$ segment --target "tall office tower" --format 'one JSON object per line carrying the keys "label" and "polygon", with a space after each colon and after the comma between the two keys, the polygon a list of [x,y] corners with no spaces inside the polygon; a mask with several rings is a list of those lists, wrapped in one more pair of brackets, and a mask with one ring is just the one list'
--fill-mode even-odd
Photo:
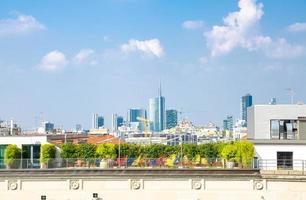
{"label": "tall office tower", "polygon": [[124,124],[124,120],[122,116],[118,116],[117,114],[113,114],[112,117],[112,131],[117,131],[118,129],[118,127],[122,126]]}
{"label": "tall office tower", "polygon": [[275,97],[271,98],[271,99],[269,103],[271,105],[276,105],[276,98]]}
{"label": "tall office tower", "polygon": [[166,128],[168,129],[173,128],[177,126],[178,117],[178,113],[177,110],[172,109],[170,110],[166,110]]}
{"label": "tall office tower", "polygon": [[95,114],[93,115],[92,124],[92,128],[95,129],[103,128],[104,126],[104,117],[102,116],[97,115],[99,114]]}
{"label": "tall office tower", "polygon": [[128,110],[127,119],[128,122],[139,122],[139,119],[138,121],[137,117],[146,118],[147,118],[147,114],[145,109],[135,108],[130,109]]}
{"label": "tall office tower", "polygon": [[46,121],[45,123],[44,121],[44,125],[43,129],[44,127],[44,132],[47,133],[49,133],[53,131],[54,129],[54,124],[50,122]]}
{"label": "tall office tower", "polygon": [[223,128],[224,130],[233,131],[233,123],[234,119],[233,121],[233,116],[229,115],[225,117],[227,118],[223,120]]}
{"label": "tall office tower", "polygon": [[162,96],[161,87],[159,89],[159,96],[155,98],[150,98],[149,101],[149,119],[151,122],[151,130],[158,132],[159,132],[165,129],[166,127],[166,119],[165,102],[165,98]]}
{"label": "tall office tower", "polygon": [[252,106],[253,105],[252,102],[252,96],[250,94],[246,94],[246,95],[241,97],[241,119],[245,121],[244,127],[248,126],[247,125],[247,108]]}

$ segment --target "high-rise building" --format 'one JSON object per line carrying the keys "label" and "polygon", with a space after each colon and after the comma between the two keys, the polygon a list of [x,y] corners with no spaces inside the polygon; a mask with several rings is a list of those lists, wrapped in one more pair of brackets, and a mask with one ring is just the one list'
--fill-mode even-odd
{"label": "high-rise building", "polygon": [[177,110],[171,109],[170,110],[166,110],[166,128],[168,129],[173,128],[177,126],[178,117],[178,113]]}
{"label": "high-rise building", "polygon": [[253,105],[252,100],[252,96],[250,94],[246,94],[246,95],[241,97],[241,119],[245,121],[244,127],[245,126],[247,126],[247,108],[252,106]]}
{"label": "high-rise building", "polygon": [[99,114],[95,114],[93,115],[92,124],[92,128],[95,129],[103,128],[104,126],[104,117],[102,116],[97,115]]}
{"label": "high-rise building", "polygon": [[82,125],[80,124],[76,124],[75,129],[77,132],[80,131],[84,130],[82,129]]}
{"label": "high-rise building", "polygon": [[165,98],[162,96],[161,87],[159,89],[159,96],[155,98],[150,98],[149,101],[149,119],[151,122],[151,130],[158,132],[164,130],[166,127],[166,119],[165,102]]}
{"label": "high-rise building", "polygon": [[118,116],[117,114],[113,114],[112,117],[112,129],[113,131],[117,131],[118,129],[118,127],[122,126],[124,124],[124,120],[122,116]]}
{"label": "high-rise building", "polygon": [[138,117],[147,118],[147,114],[145,109],[135,108],[130,109],[128,110],[127,119],[128,122],[138,122],[140,121],[136,118]]}
{"label": "high-rise building", "polygon": [[233,116],[229,115],[225,117],[227,118],[223,120],[223,128],[224,130],[233,131]]}
{"label": "high-rise building", "polygon": [[47,133],[53,132],[54,128],[54,124],[50,122],[46,121],[45,123],[44,121],[44,132]]}

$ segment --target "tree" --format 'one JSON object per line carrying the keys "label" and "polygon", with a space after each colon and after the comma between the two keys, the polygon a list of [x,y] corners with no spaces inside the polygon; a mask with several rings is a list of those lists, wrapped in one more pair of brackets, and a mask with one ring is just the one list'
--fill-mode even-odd
{"label": "tree", "polygon": [[231,162],[236,161],[237,157],[237,149],[236,145],[229,143],[230,144],[226,144],[222,150],[221,152],[221,156],[223,159],[227,159],[226,160]]}
{"label": "tree", "polygon": [[50,160],[55,158],[56,154],[56,148],[54,144],[43,144],[41,147],[40,158],[40,162],[44,164],[47,164]]}
{"label": "tree", "polygon": [[98,146],[96,150],[96,156],[100,158],[107,159],[115,159],[117,156],[116,152],[116,148],[114,144],[108,143],[104,144],[102,144],[98,145]]}
{"label": "tree", "polygon": [[237,156],[236,160],[243,165],[241,166],[243,167],[250,167],[252,163],[252,161],[255,155],[254,145],[251,142],[247,141],[239,141],[234,143],[237,149]]}
{"label": "tree", "polygon": [[18,168],[20,164],[21,158],[21,149],[14,144],[9,144],[11,145],[8,145],[5,151],[4,156],[4,161],[9,168]]}
{"label": "tree", "polygon": [[96,157],[96,145],[92,144],[88,144],[87,143],[83,144],[80,144],[78,150],[78,158],[83,159],[81,160],[92,159]]}
{"label": "tree", "polygon": [[69,159],[73,159],[78,158],[79,154],[78,149],[79,151],[79,146],[75,144],[70,143],[66,143],[61,145],[61,151],[60,155],[62,158]]}

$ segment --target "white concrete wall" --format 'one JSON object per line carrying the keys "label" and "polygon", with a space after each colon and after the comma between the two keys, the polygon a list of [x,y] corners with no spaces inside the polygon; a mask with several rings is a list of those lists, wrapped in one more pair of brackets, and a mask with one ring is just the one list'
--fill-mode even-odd
{"label": "white concrete wall", "polygon": [[189,178],[152,178],[134,179],[122,178],[118,179],[114,178],[95,179],[93,178],[89,179],[87,178],[79,179],[66,177],[58,178],[33,179],[29,178],[23,179],[0,179],[0,194],[1,200],[10,200],[14,199],[31,200],[39,200],[42,195],[46,195],[47,200],[92,200],[92,193],[98,193],[100,200],[165,200],[219,200],[223,199],[230,200],[257,200],[261,199],[272,200],[299,200],[306,199],[306,182],[300,181],[287,181],[282,179],[278,180],[253,179],[253,180],[242,178],[232,179],[228,177],[220,178],[211,178],[203,179],[197,178],[193,179]]}
{"label": "white concrete wall", "polygon": [[306,105],[295,105],[290,104],[286,105],[255,105],[248,109],[248,138],[253,139],[270,139],[270,120],[273,119],[296,119],[299,117],[305,117],[306,115]]}
{"label": "white concrete wall", "polygon": [[279,144],[257,144],[253,145],[255,146],[256,155],[259,159],[263,160],[263,165],[264,169],[271,170],[276,170],[277,168],[277,152],[293,152],[293,170],[302,170],[303,165],[303,161],[305,165],[306,163],[306,145],[301,145]]}
{"label": "white concrete wall", "polygon": [[45,135],[41,135],[43,136],[0,136],[0,145],[5,144],[15,144],[19,147],[22,147],[23,144],[44,144],[48,143],[47,140],[47,136]]}

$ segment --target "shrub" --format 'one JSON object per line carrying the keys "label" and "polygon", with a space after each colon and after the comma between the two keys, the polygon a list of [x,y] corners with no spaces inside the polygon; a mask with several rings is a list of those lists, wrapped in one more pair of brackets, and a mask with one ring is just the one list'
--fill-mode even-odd
{"label": "shrub", "polygon": [[229,143],[230,144],[226,144],[223,148],[221,152],[221,156],[222,158],[227,160],[228,161],[236,161],[237,157],[237,149],[236,145]]}
{"label": "shrub", "polygon": [[250,167],[252,163],[253,158],[255,155],[254,145],[251,142],[247,141],[239,141],[234,143],[237,149],[237,158],[236,160],[242,164],[242,167]]}
{"label": "shrub", "polygon": [[96,150],[96,156],[100,158],[109,159],[115,159],[117,156],[116,152],[116,148],[114,144],[109,143],[109,145],[107,142],[106,144],[102,144],[98,145],[97,149]]}
{"label": "shrub", "polygon": [[79,154],[79,146],[75,144],[70,143],[66,143],[61,145],[61,151],[60,156],[63,158],[67,159],[78,158]]}
{"label": "shrub", "polygon": [[11,144],[10,145],[9,144],[5,150],[4,157],[4,161],[8,167],[14,168],[18,168],[20,163],[21,155],[21,150],[17,145]]}
{"label": "shrub", "polygon": [[56,152],[56,148],[54,144],[44,144],[41,146],[40,161],[41,163],[45,164],[49,162],[50,160],[55,158]]}
{"label": "shrub", "polygon": [[145,157],[150,158],[157,158],[161,157],[164,153],[165,147],[165,145],[159,144],[155,144],[151,145],[148,145],[143,147],[142,149],[142,153],[143,153]]}
{"label": "shrub", "polygon": [[78,148],[78,158],[83,159],[81,160],[91,159],[96,157],[96,145],[92,144],[87,144],[87,143],[85,144],[80,144]]}

